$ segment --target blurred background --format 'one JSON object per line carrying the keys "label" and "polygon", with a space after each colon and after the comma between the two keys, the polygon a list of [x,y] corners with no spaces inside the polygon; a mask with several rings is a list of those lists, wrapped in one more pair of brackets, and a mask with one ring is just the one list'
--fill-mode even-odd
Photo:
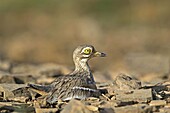
{"label": "blurred background", "polygon": [[73,67],[72,56],[73,51],[78,45],[87,44],[93,44],[97,50],[107,53],[107,58],[97,58],[90,61],[91,67],[98,70],[103,71],[109,70],[113,71],[122,70],[143,73],[169,73],[170,39],[170,0],[92,0],[76,0],[72,1],[44,0],[0,0],[0,54],[1,58],[6,58],[16,62],[35,62],[37,63],[52,62],[68,66]]}

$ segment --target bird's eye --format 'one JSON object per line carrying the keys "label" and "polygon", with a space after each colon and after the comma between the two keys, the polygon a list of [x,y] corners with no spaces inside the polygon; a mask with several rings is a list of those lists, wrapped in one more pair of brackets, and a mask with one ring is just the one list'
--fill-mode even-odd
{"label": "bird's eye", "polygon": [[86,49],[82,52],[85,54],[90,54],[91,53],[91,49]]}

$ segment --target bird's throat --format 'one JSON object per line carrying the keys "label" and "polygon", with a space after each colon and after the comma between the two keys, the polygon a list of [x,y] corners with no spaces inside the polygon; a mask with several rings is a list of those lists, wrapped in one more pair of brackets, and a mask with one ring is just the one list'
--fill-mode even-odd
{"label": "bird's throat", "polygon": [[90,72],[90,68],[87,61],[79,61],[81,62],[76,62],[75,65],[75,70],[81,72]]}

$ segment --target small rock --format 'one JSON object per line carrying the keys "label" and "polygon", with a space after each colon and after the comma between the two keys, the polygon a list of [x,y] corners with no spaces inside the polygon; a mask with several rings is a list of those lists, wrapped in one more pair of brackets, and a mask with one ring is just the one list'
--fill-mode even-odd
{"label": "small rock", "polygon": [[90,97],[86,98],[86,101],[99,101],[99,98],[93,97]]}
{"label": "small rock", "polygon": [[28,97],[20,96],[22,97],[18,97],[8,98],[8,100],[17,102],[26,103],[29,98]]}
{"label": "small rock", "polygon": [[148,104],[151,106],[165,106],[166,105],[166,101],[164,100],[153,100]]}
{"label": "small rock", "polygon": [[141,88],[141,82],[138,80],[132,77],[128,76],[124,74],[120,74],[116,77],[115,82],[117,86],[118,86],[120,90],[125,90],[123,89],[130,90],[137,89]]}
{"label": "small rock", "polygon": [[26,87],[26,84],[0,84],[0,92],[4,93],[3,94],[3,98],[6,99],[10,97],[14,97],[14,95],[13,91],[22,87]]}
{"label": "small rock", "polygon": [[113,109],[111,108],[104,108],[100,110],[100,113],[115,113]]}
{"label": "small rock", "polygon": [[159,113],[170,113],[170,109],[168,108],[160,108],[159,111]]}
{"label": "small rock", "polygon": [[109,101],[104,101],[98,106],[101,108],[111,108],[115,106],[118,106],[119,101],[113,100]]}
{"label": "small rock", "polygon": [[98,111],[98,107],[90,105],[86,105],[87,109],[89,109],[89,110],[94,112]]}
{"label": "small rock", "polygon": [[0,78],[0,83],[11,83],[15,84],[16,83],[14,77],[10,75],[5,75]]}
{"label": "small rock", "polygon": [[68,103],[69,104],[65,106],[65,108],[60,112],[63,113],[91,113],[93,112],[88,109],[87,108],[82,102],[78,100],[73,99]]}
{"label": "small rock", "polygon": [[167,104],[163,107],[168,108],[170,109],[170,103]]}
{"label": "small rock", "polygon": [[29,104],[14,102],[0,102],[0,107],[1,109],[0,110],[3,111],[9,112],[22,113],[34,113],[35,111],[34,107]]}
{"label": "small rock", "polygon": [[60,110],[57,108],[37,108],[35,109],[36,113],[55,113]]}

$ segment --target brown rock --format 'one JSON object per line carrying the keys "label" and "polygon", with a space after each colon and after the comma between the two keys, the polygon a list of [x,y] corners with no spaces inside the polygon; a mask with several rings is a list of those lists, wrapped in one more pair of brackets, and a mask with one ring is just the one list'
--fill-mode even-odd
{"label": "brown rock", "polygon": [[68,103],[69,104],[65,106],[65,108],[60,112],[63,113],[91,113],[93,112],[88,109],[87,108],[81,101],[73,99],[74,100],[72,100]]}
{"label": "brown rock", "polygon": [[118,106],[119,101],[113,100],[115,101],[111,100],[113,101],[104,101],[101,103],[100,103],[99,107],[102,108],[111,108],[115,106]]}
{"label": "brown rock", "polygon": [[115,83],[118,87],[120,90],[125,90],[123,89],[130,90],[137,89],[141,88],[141,82],[138,80],[134,78],[129,76],[130,75],[120,74],[115,78]]}
{"label": "brown rock", "polygon": [[118,100],[124,102],[132,101],[137,102],[147,102],[151,100],[152,100],[152,90],[150,89],[142,89],[138,90],[128,90],[130,91],[124,90],[115,90],[116,96],[116,100]]}
{"label": "brown rock", "polygon": [[111,108],[104,108],[100,110],[100,113],[115,113],[113,109]]}
{"label": "brown rock", "polygon": [[57,108],[37,108],[35,109],[36,113],[55,113],[60,110]]}
{"label": "brown rock", "polygon": [[159,111],[159,113],[170,113],[170,109],[168,108],[160,108]]}
{"label": "brown rock", "polygon": [[151,113],[152,109],[152,107],[151,107],[146,104],[138,104],[134,105],[130,105],[128,106],[118,107],[114,108],[114,112],[117,113]]}
{"label": "brown rock", "polygon": [[169,103],[165,105],[165,109],[166,108],[170,109],[170,103]]}
{"label": "brown rock", "polygon": [[9,112],[8,113],[10,112],[21,113],[34,113],[35,111],[35,109],[33,108],[34,107],[29,104],[14,102],[0,102],[0,111],[3,112],[1,111],[5,112]]}
{"label": "brown rock", "polygon": [[0,78],[0,83],[13,83],[14,84],[15,82],[16,84],[15,79],[13,76],[9,75],[5,75]]}
{"label": "brown rock", "polygon": [[85,105],[87,106],[85,107],[91,111],[95,112],[98,111],[98,107],[90,105]]}
{"label": "brown rock", "polygon": [[99,101],[99,98],[93,97],[89,97],[85,99],[87,100],[85,101],[94,101],[92,102],[96,101]]}
{"label": "brown rock", "polygon": [[26,87],[26,84],[0,84],[0,92],[3,93],[3,98],[6,99],[10,97],[10,98],[13,97],[14,97],[14,95],[13,91],[22,87]]}
{"label": "brown rock", "polygon": [[151,106],[165,106],[166,105],[166,101],[164,100],[153,100],[148,104]]}

